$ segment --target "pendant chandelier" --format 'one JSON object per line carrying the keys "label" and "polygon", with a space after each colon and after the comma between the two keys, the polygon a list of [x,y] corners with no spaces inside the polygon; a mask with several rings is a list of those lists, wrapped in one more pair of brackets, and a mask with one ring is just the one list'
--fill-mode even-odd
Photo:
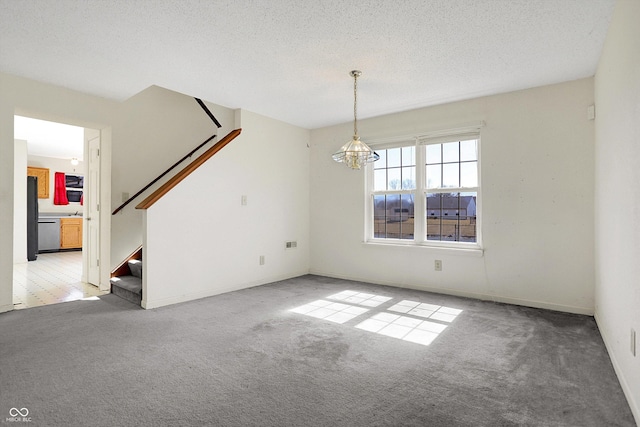
{"label": "pendant chandelier", "polygon": [[354,70],[349,73],[354,79],[354,133],[353,138],[344,145],[337,152],[332,155],[333,160],[344,163],[348,167],[355,170],[361,169],[366,163],[370,163],[379,159],[379,155],[372,150],[367,144],[361,141],[358,135],[357,122],[357,78],[361,76],[362,72],[358,70]]}

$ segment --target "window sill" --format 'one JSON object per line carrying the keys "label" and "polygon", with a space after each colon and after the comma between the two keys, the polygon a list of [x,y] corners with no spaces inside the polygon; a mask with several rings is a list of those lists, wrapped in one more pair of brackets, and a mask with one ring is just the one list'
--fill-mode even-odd
{"label": "window sill", "polygon": [[484,253],[484,249],[474,244],[462,244],[453,246],[453,245],[434,243],[418,243],[411,241],[405,241],[398,239],[387,239],[383,240],[373,239],[363,242],[364,245],[375,247],[398,247],[423,249],[435,252],[456,255],[461,255],[477,257],[482,257]]}

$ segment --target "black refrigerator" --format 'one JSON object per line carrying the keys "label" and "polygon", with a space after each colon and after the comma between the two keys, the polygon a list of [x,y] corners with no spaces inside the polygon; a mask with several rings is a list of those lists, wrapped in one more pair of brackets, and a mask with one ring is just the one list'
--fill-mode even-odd
{"label": "black refrigerator", "polygon": [[28,261],[32,261],[36,260],[38,252],[38,219],[39,215],[38,210],[38,185],[37,178],[29,175],[27,178],[27,257]]}

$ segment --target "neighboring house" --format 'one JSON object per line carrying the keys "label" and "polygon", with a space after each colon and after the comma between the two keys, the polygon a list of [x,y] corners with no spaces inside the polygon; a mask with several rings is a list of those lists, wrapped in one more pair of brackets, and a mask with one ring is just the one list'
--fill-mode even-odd
{"label": "neighboring house", "polygon": [[430,218],[449,217],[453,217],[457,216],[462,219],[476,216],[476,198],[473,196],[462,196],[458,197],[447,194],[442,194],[441,196],[435,195],[427,197],[427,216]]}
{"label": "neighboring house", "polygon": [[[476,197],[472,196],[459,196],[447,194],[433,195],[427,197],[427,215],[429,218],[452,217],[458,217],[462,219],[476,216]],[[387,222],[402,222],[414,217],[415,205],[411,197],[387,197],[386,202],[382,201],[376,204],[374,214],[376,219],[383,219]]]}
{"label": "neighboring house", "polygon": [[383,198],[375,203],[374,210],[374,216],[376,220],[390,223],[395,222],[402,222],[414,217],[414,202],[411,196],[406,195],[401,198],[400,196],[387,196],[386,200]]}

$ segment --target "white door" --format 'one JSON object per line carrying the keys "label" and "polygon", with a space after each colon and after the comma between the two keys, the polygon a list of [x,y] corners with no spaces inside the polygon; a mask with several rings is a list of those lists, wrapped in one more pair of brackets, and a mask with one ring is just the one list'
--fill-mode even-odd
{"label": "white door", "polygon": [[85,183],[84,202],[87,208],[86,215],[87,246],[85,249],[87,252],[87,282],[94,285],[99,286],[100,282],[99,233],[100,228],[99,213],[100,189],[100,136],[88,140],[88,179]]}

